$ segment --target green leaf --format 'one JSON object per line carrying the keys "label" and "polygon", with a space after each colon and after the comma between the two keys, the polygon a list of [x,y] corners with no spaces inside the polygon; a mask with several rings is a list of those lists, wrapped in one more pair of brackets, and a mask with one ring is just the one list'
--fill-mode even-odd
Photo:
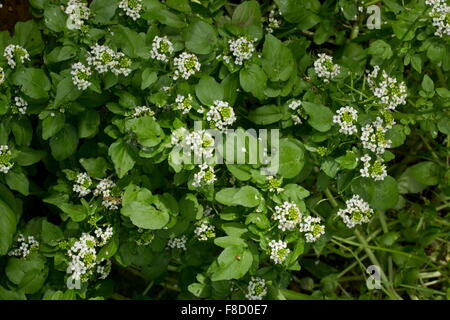
{"label": "green leaf", "polygon": [[251,0],[253,1],[245,1],[238,5],[234,11],[231,22],[233,26],[237,27],[238,29],[235,33],[240,35],[244,35],[254,39],[262,39],[262,17],[261,13],[260,6],[257,1]]}
{"label": "green leaf", "polygon": [[254,207],[258,206],[262,198],[260,193],[256,188],[249,186],[245,186],[240,188],[226,188],[221,190],[216,194],[215,198],[218,202],[226,205],[233,206],[238,205],[246,207]]}
{"label": "green leaf", "polygon": [[77,50],[72,46],[59,46],[61,47],[57,47],[44,57],[46,63],[56,63],[68,60],[76,56],[77,54]]}
{"label": "green leaf", "polygon": [[74,101],[80,96],[82,92],[79,90],[77,88],[73,83],[72,79],[68,77],[69,78],[65,78],[58,83],[56,91],[56,95],[54,103],[54,105],[58,107],[65,103],[69,102]]}
{"label": "green leaf", "polygon": [[351,183],[352,192],[359,195],[368,202],[371,207],[376,210],[387,210],[395,207],[398,201],[399,193],[396,180],[388,175],[384,180],[380,181],[374,181],[370,179],[360,178]]}
{"label": "green leaf", "polygon": [[18,290],[27,294],[32,294],[38,292],[43,285],[48,275],[48,269],[45,258],[36,254],[34,254],[26,259],[12,258],[9,259],[5,269],[5,272],[9,280],[18,286]]}
{"label": "green leaf", "polygon": [[37,55],[43,51],[44,47],[44,43],[41,36],[37,23],[33,20],[29,20],[25,22],[17,22],[15,25],[15,33],[14,38],[17,44],[18,44],[25,48],[31,56]]}
{"label": "green leaf", "polygon": [[5,178],[7,185],[13,190],[15,190],[26,196],[29,194],[29,182],[26,176],[23,172],[16,170],[11,170],[6,174]]}
{"label": "green leaf", "polygon": [[91,4],[90,3],[90,8],[93,14],[93,21],[100,24],[108,24],[114,16],[116,11],[118,7],[119,0],[93,0]]}
{"label": "green leaf", "polygon": [[328,108],[322,105],[317,104],[309,102],[303,102],[302,105],[305,111],[309,116],[308,123],[315,129],[321,132],[326,132],[332,127],[333,123],[332,121],[333,115],[332,111]]}
{"label": "green leaf", "polygon": [[209,24],[203,21],[199,20],[190,24],[185,32],[185,44],[187,49],[192,52],[198,54],[208,54],[212,52],[216,45],[217,41],[217,35],[215,29]]}
{"label": "green leaf", "polygon": [[280,81],[285,81],[289,79],[295,70],[295,62],[291,51],[279,40],[275,37],[267,33],[265,40],[262,53],[262,66],[265,72],[269,77],[270,80],[275,82]]}
{"label": "green leaf", "polygon": [[422,86],[423,90],[430,93],[434,92],[434,83],[432,79],[426,74],[425,74],[423,78],[421,86]]}
{"label": "green leaf", "polygon": [[11,128],[14,135],[15,140],[18,145],[25,146],[29,146],[31,142],[33,135],[33,131],[30,120],[27,118],[21,118],[17,119],[13,119],[11,123]]}
{"label": "green leaf", "polygon": [[43,219],[42,223],[42,227],[41,238],[43,242],[43,243],[47,244],[51,246],[56,246],[60,240],[64,239],[64,235],[63,233],[59,227]]}
{"label": "green leaf", "polygon": [[89,175],[90,177],[97,178],[102,178],[106,177],[106,171],[108,170],[109,166],[105,159],[101,157],[96,157],[98,158],[83,158],[79,159],[80,163]]}
{"label": "green leaf", "polygon": [[13,211],[10,206],[6,204],[7,203],[0,199],[0,256],[7,254],[12,243],[16,230],[17,220],[16,215]]}
{"label": "green leaf", "polygon": [[256,124],[263,125],[265,125],[277,122],[281,120],[283,115],[282,112],[281,107],[276,105],[266,105],[250,111],[249,114],[249,119]]}
{"label": "green leaf", "polygon": [[142,80],[141,89],[143,90],[151,86],[157,79],[157,72],[152,70],[151,68],[145,68],[142,74]]}
{"label": "green leaf", "polygon": [[42,122],[42,137],[45,141],[46,140],[58,133],[64,126],[65,124],[65,115],[61,113],[55,113],[55,115],[46,117]]}
{"label": "green leaf", "polygon": [[267,77],[263,70],[259,66],[255,64],[251,64],[251,65],[244,68],[239,72],[241,86],[244,90],[244,91],[252,93],[254,96],[260,100],[262,100],[265,98],[264,91],[266,87]]}
{"label": "green leaf", "polygon": [[199,82],[195,88],[196,95],[203,104],[208,106],[212,105],[215,100],[223,100],[224,90],[222,86],[218,83],[210,76],[206,76],[201,78]]}
{"label": "green leaf", "polygon": [[285,138],[280,140],[279,151],[279,167],[278,174],[285,178],[292,178],[298,175],[301,171],[305,163],[304,154],[304,148],[298,140],[291,138]]}
{"label": "green leaf", "polygon": [[78,145],[78,137],[75,129],[71,124],[66,124],[56,135],[51,138],[49,143],[51,150],[52,155],[57,161],[61,161],[69,157],[75,153],[77,149]]}
{"label": "green leaf", "polygon": [[146,147],[153,147],[157,145],[161,142],[164,137],[164,133],[157,121],[154,120],[152,116],[144,116],[138,118],[127,120],[126,125],[127,130],[131,130],[136,134],[137,140],[140,144]]}
{"label": "green leaf", "polygon": [[17,151],[17,155],[15,156],[15,160],[18,165],[23,166],[29,166],[34,164],[38,162],[43,158],[45,157],[46,153],[45,151],[40,150],[36,150],[26,147],[23,148]]}
{"label": "green leaf", "polygon": [[253,256],[250,250],[243,247],[235,246],[231,246],[224,249],[217,259],[216,263],[212,265],[208,271],[212,273],[211,280],[216,281],[236,279],[242,278],[249,270],[253,262]]}
{"label": "green leaf", "polygon": [[125,190],[123,198],[123,205],[121,210],[121,214],[130,218],[134,225],[140,228],[154,230],[162,229],[168,222],[170,218],[169,213],[166,207],[160,204],[155,206],[154,198],[149,190],[137,187],[133,185],[129,185]]}
{"label": "green leaf", "polygon": [[65,30],[66,26],[66,16],[60,6],[55,5],[51,5],[51,6],[46,7],[44,11],[44,21],[46,26],[52,31],[57,32],[61,32]]}
{"label": "green leaf", "polygon": [[100,116],[98,112],[95,110],[89,109],[83,112],[82,112],[79,118],[78,125],[78,136],[81,138],[86,138],[91,136],[97,133],[99,124],[100,124]]}
{"label": "green leaf", "polygon": [[145,37],[145,33],[138,33],[135,31],[126,27],[119,25],[111,27],[111,31],[113,31],[114,35],[112,39],[113,43],[121,49],[128,57],[133,58],[137,58],[150,59],[150,48],[146,44]]}
{"label": "green leaf", "polygon": [[117,174],[119,178],[124,177],[127,172],[131,170],[134,166],[135,162],[132,155],[131,147],[125,142],[121,139],[119,139],[110,146],[108,153],[113,163]]}
{"label": "green leaf", "polygon": [[355,153],[351,151],[347,151],[346,154],[335,159],[335,160],[342,168],[351,170],[355,169],[358,163],[358,159],[356,154]]}
{"label": "green leaf", "polygon": [[22,92],[34,99],[48,99],[48,92],[51,87],[50,81],[43,70],[34,68],[27,68],[25,69],[21,69],[13,74],[13,83],[21,87]]}
{"label": "green leaf", "polygon": [[320,22],[320,18],[313,12],[318,12],[320,7],[320,2],[315,0],[314,1],[308,0],[275,0],[275,4],[276,3],[284,19],[289,22],[294,23],[299,23],[303,30],[309,29],[319,22]]}

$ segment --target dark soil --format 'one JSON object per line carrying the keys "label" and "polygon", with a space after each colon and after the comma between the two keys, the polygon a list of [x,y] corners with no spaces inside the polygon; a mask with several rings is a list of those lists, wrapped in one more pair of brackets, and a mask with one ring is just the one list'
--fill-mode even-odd
{"label": "dark soil", "polygon": [[0,3],[3,4],[3,8],[0,8],[0,30],[12,30],[16,22],[21,21],[26,21],[32,19],[32,16],[30,12],[28,0],[0,0]]}

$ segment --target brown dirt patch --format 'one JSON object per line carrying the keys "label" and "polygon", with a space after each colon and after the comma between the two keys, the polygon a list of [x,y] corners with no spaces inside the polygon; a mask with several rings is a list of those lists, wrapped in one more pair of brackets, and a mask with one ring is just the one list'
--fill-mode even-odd
{"label": "brown dirt patch", "polygon": [[12,30],[16,22],[21,21],[26,21],[32,19],[32,16],[30,12],[28,0],[0,0],[0,3],[3,4],[3,8],[0,8],[0,30]]}

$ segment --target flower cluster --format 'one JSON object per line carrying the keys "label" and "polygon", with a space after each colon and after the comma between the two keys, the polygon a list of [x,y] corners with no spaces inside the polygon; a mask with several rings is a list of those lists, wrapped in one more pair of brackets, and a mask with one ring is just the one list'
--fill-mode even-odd
{"label": "flower cluster", "polygon": [[275,29],[278,29],[281,25],[281,20],[277,19],[277,18],[281,16],[279,10],[273,9],[269,12],[268,23],[266,27],[266,31],[269,33],[273,33]]}
{"label": "flower cluster", "polygon": [[3,67],[0,66],[0,85],[4,83],[5,79],[5,72],[3,68]]}
{"label": "flower cluster", "polygon": [[186,251],[186,249],[187,237],[184,235],[180,237],[172,237],[168,240],[167,247],[169,248],[173,248],[180,249],[184,251]]}
{"label": "flower cluster", "polygon": [[228,126],[232,125],[236,120],[236,116],[234,111],[232,107],[226,101],[215,100],[213,105],[210,108],[206,115],[206,120],[210,122],[211,126],[218,129],[222,131],[226,130]]}
{"label": "flower cluster", "polygon": [[187,80],[195,73],[200,71],[201,65],[198,60],[197,56],[191,53],[183,52],[178,57],[174,59],[174,64],[176,68],[173,78],[175,81],[181,77],[182,79]]}
{"label": "flower cluster", "polygon": [[302,215],[299,209],[295,203],[285,201],[281,206],[275,206],[275,212],[272,216],[272,219],[277,220],[279,224],[278,223],[278,228],[283,231],[288,230],[292,230],[299,225],[302,219]]}
{"label": "flower cluster", "polygon": [[150,53],[152,59],[155,59],[164,62],[168,62],[169,58],[172,54],[174,50],[172,42],[168,40],[167,36],[162,37],[156,36],[153,40],[152,45],[152,49]]}
{"label": "flower cluster", "polygon": [[321,224],[320,225],[321,220],[319,217],[305,216],[307,217],[303,218],[301,223],[300,224],[300,232],[305,232],[305,237],[307,242],[314,242],[320,238],[325,232],[325,228],[326,227]]}
{"label": "flower cluster", "polygon": [[72,80],[75,86],[80,90],[86,90],[92,83],[90,82],[90,78],[92,74],[91,68],[82,64],[81,62],[78,62],[74,64],[73,63],[71,72],[72,78]]}
{"label": "flower cluster", "polygon": [[251,280],[248,285],[247,290],[247,294],[244,296],[249,300],[261,300],[266,296],[267,292],[267,288],[266,281],[263,279],[259,277],[252,277]]}
{"label": "flower cluster", "polygon": [[340,108],[333,117],[333,122],[339,125],[340,127],[339,132],[340,132],[347,135],[351,135],[358,132],[355,123],[357,121],[358,115],[357,110],[351,107],[347,106],[344,107]]}
{"label": "flower cluster", "polygon": [[285,260],[290,252],[290,248],[287,248],[287,243],[281,240],[275,241],[277,240],[271,240],[268,244],[271,249],[270,250],[270,259],[276,264],[282,264]]}
{"label": "flower cluster", "polygon": [[8,145],[0,145],[0,172],[5,174],[9,172],[9,170],[15,165],[12,161],[13,157]]}
{"label": "flower cluster", "polygon": [[368,74],[367,81],[375,97],[377,98],[376,103],[380,105],[383,108],[389,110],[395,110],[398,105],[406,104],[407,90],[406,86],[404,82],[400,82],[395,78],[391,77],[383,70],[380,76],[380,66],[374,66],[372,72]]}
{"label": "flower cluster", "polygon": [[272,176],[267,176],[267,188],[269,191],[270,192],[274,192],[279,193],[283,191],[285,190],[281,187],[282,185],[283,180],[281,179],[276,178]]}
{"label": "flower cluster", "polygon": [[91,192],[90,188],[92,185],[92,180],[87,173],[79,173],[76,178],[75,183],[73,186],[73,191],[77,193],[79,197],[83,197],[87,195]]}
{"label": "flower cluster", "polygon": [[362,177],[369,177],[377,181],[382,180],[387,176],[386,165],[384,164],[384,160],[380,157],[374,160],[376,161],[371,162],[372,158],[367,154],[366,154],[360,159],[363,163],[363,167],[360,171]]}
{"label": "flower cluster", "polygon": [[140,14],[141,11],[143,7],[142,2],[141,0],[121,0],[119,4],[119,8],[123,10],[126,16],[127,16],[131,18],[135,21],[139,19],[141,15]]}
{"label": "flower cluster", "polygon": [[39,247],[39,242],[35,240],[36,239],[32,236],[25,237],[22,233],[18,235],[17,244],[17,248],[16,248],[12,250],[7,254],[10,256],[15,256],[24,259],[33,251],[37,250]]}
{"label": "flower cluster", "polygon": [[22,64],[26,61],[30,61],[30,57],[28,51],[24,48],[18,45],[12,45],[12,44],[7,46],[4,50],[4,56],[7,60],[8,65],[12,68],[16,68],[16,57]]}
{"label": "flower cluster", "polygon": [[242,65],[245,60],[247,60],[251,59],[255,50],[254,41],[258,40],[256,39],[253,41],[245,37],[241,37],[235,40],[229,40],[229,48],[231,52],[234,57],[234,63],[237,65]]}
{"label": "flower cluster", "polygon": [[106,45],[95,44],[91,49],[87,58],[88,65],[94,67],[96,71],[101,74],[110,71],[117,75],[122,74],[128,76],[131,72],[130,68],[132,61],[122,53],[120,52],[117,53]]}
{"label": "flower cluster", "polygon": [[182,111],[183,114],[188,114],[192,107],[192,97],[189,93],[187,96],[179,95],[177,95],[176,102],[176,110],[178,110]]}
{"label": "flower cluster", "polygon": [[148,107],[146,106],[139,106],[134,108],[133,112],[129,113],[132,118],[137,118],[145,116],[150,116],[154,118],[155,112]]}
{"label": "flower cluster", "polygon": [[99,273],[102,278],[105,278],[109,272],[109,268],[98,268],[99,264],[101,266],[105,259],[97,260],[97,248],[103,247],[113,235],[113,231],[111,227],[107,227],[104,231],[99,228],[94,231],[96,236],[93,236],[87,233],[83,233],[79,240],[76,241],[69,249],[67,253],[70,259],[68,271],[74,280],[86,282],[95,272]]}
{"label": "flower cluster", "polygon": [[12,105],[12,113],[15,114],[25,115],[28,107],[28,105],[27,101],[20,97],[15,97],[14,100],[14,105]]}
{"label": "flower cluster", "polygon": [[75,29],[82,30],[85,26],[85,21],[89,19],[91,13],[86,1],[80,0],[69,0],[68,4],[64,11],[68,15],[67,24],[68,29],[74,30]]}
{"label": "flower cluster", "polygon": [[324,53],[318,55],[318,59],[315,60],[314,65],[314,69],[318,77],[323,78],[324,83],[327,83],[334,78],[339,75],[341,69],[339,65],[333,63],[333,59],[331,56],[327,55]]}
{"label": "flower cluster", "polygon": [[102,205],[106,208],[110,210],[118,210],[119,206],[121,202],[121,198],[119,197],[115,197],[113,190],[116,186],[116,185],[112,180],[108,179],[102,179],[97,185],[93,192],[94,196],[101,196],[103,200],[102,201]]}
{"label": "flower cluster", "polygon": [[196,236],[199,241],[206,241],[215,237],[216,236],[215,231],[215,227],[205,219],[201,220],[202,221],[197,222],[197,225],[194,231],[194,232]]}
{"label": "flower cluster", "polygon": [[432,19],[432,25],[436,28],[435,35],[441,37],[450,36],[450,7],[445,0],[425,0],[426,4],[432,7],[432,8],[429,14]]}
{"label": "flower cluster", "polygon": [[213,156],[215,140],[206,130],[196,130],[190,133],[183,127],[177,129],[172,132],[171,143],[176,146],[184,150],[186,156],[190,157],[192,151],[195,158],[198,159],[203,159],[205,162]]}
{"label": "flower cluster", "polygon": [[353,195],[353,197],[346,201],[346,209],[341,209],[336,213],[341,218],[348,228],[352,228],[356,225],[365,223],[369,222],[374,212],[369,206],[369,204],[362,199],[359,195]]}
{"label": "flower cluster", "polygon": [[194,178],[192,184],[193,186],[198,188],[202,186],[209,185],[213,184],[217,179],[214,170],[215,169],[211,166],[206,164],[203,164],[199,165],[200,171],[194,174]]}
{"label": "flower cluster", "polygon": [[301,119],[307,119],[307,115],[304,109],[301,107],[302,103],[300,100],[293,100],[288,106],[288,108],[292,110],[296,114],[291,115],[291,118],[296,125],[303,123]]}
{"label": "flower cluster", "polygon": [[378,155],[383,154],[387,148],[390,148],[392,141],[385,138],[385,134],[387,130],[387,128],[383,126],[383,120],[378,116],[375,122],[368,124],[362,128],[361,141],[364,148],[370,150]]}

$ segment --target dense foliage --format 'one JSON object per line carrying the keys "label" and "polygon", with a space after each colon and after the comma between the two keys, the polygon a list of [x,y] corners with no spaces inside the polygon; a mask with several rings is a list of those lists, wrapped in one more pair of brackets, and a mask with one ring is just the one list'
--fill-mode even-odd
{"label": "dense foliage", "polygon": [[[278,0],[270,1],[190,0],[30,0],[34,20],[16,23],[14,30],[0,32],[0,299],[445,299],[449,297],[450,115],[450,4],[444,0],[394,0],[362,2],[355,0]],[[212,155],[212,146],[226,145],[248,129],[266,129],[279,138],[257,153],[251,146],[259,138],[248,133],[246,146],[236,151],[245,160],[237,164],[226,151],[224,164]],[[204,157],[200,163],[190,163],[181,155],[184,148]],[[373,287],[368,266],[376,266],[382,288]],[[270,173],[267,160],[279,158],[279,167]],[[225,134],[221,142],[207,128]],[[376,27],[377,8],[382,23]]]}

